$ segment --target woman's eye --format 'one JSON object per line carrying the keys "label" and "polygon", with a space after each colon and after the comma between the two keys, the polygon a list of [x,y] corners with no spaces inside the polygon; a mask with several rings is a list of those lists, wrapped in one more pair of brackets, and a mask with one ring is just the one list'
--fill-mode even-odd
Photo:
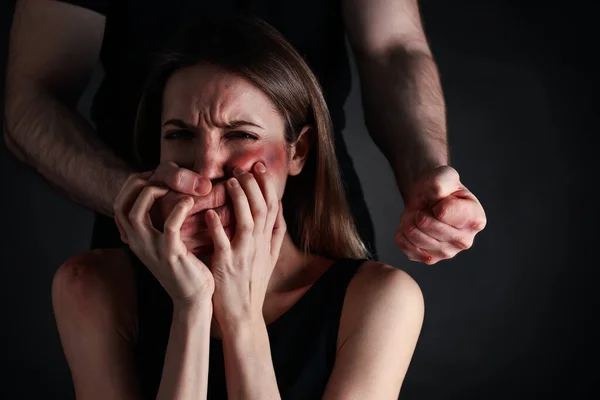
{"label": "woman's eye", "polygon": [[169,140],[183,138],[189,137],[193,134],[191,132],[184,130],[178,130],[176,131],[172,131],[166,134],[164,137],[165,140]]}
{"label": "woman's eye", "polygon": [[256,136],[245,132],[237,131],[235,132],[230,132],[225,136],[229,139],[236,139],[253,140],[257,140]]}

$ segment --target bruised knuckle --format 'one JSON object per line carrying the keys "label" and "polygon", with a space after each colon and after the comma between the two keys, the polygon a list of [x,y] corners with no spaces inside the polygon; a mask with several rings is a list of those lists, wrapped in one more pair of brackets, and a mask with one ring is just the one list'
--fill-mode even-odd
{"label": "bruised knuckle", "polygon": [[462,239],[456,239],[453,241],[453,245],[457,248],[461,250],[465,250],[469,249],[472,245],[472,241],[471,241],[464,239],[460,238]]}
{"label": "bruised knuckle", "polygon": [[487,224],[487,220],[486,218],[482,218],[482,219],[477,220],[472,224],[472,228],[475,230],[480,231],[484,229]]}

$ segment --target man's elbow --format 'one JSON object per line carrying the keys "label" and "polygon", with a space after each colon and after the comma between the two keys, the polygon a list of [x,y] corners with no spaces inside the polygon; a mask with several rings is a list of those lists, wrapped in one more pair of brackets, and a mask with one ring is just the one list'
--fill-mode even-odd
{"label": "man's elbow", "polygon": [[358,65],[375,67],[374,69],[385,67],[403,68],[408,65],[420,62],[428,62],[433,60],[433,56],[428,46],[410,46],[403,42],[398,43],[393,43],[383,46],[374,46],[371,48],[365,48],[358,50],[354,50],[354,55]]}

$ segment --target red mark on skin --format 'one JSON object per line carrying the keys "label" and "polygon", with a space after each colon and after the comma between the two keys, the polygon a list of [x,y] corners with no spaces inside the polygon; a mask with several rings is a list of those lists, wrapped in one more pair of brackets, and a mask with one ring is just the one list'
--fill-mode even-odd
{"label": "red mark on skin", "polygon": [[[232,156],[228,163],[230,167],[226,169],[231,175],[234,168],[238,167],[247,172],[253,172],[254,165],[258,162],[265,164],[267,171],[276,175],[282,174],[287,162],[287,155],[285,147],[282,143],[266,143],[254,149],[246,149],[238,154]],[[207,228],[205,217],[206,210],[189,217],[186,220],[182,229],[182,239],[190,251],[198,256],[211,254],[214,250],[212,244],[212,240],[211,235]],[[232,240],[235,234],[235,216],[233,208],[229,200],[224,206],[216,209],[221,219],[227,237]]]}
{"label": "red mark on skin", "polygon": [[252,168],[255,163],[260,161],[264,163],[268,172],[272,171],[280,173],[285,166],[287,160],[287,156],[285,146],[281,143],[271,143],[263,145],[259,148],[245,151],[231,162],[232,168],[237,166],[248,172],[252,172]]}

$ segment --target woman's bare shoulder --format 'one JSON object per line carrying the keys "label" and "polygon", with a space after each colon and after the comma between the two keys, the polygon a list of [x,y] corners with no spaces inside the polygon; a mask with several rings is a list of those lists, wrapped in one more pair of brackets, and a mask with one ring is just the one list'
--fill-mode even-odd
{"label": "woman's bare shoulder", "polygon": [[378,293],[383,293],[391,289],[400,289],[413,292],[418,291],[420,294],[420,289],[417,283],[407,272],[384,263],[372,260],[368,260],[361,265],[352,281],[350,286],[356,286],[356,288],[373,290]]}
{"label": "woman's bare shoulder", "polygon": [[368,260],[361,265],[349,285],[347,290],[344,307],[353,310],[351,314],[356,315],[364,313],[376,313],[394,310],[399,313],[408,308],[415,312],[417,316],[423,312],[424,306],[423,295],[419,285],[407,272],[384,263]]}

